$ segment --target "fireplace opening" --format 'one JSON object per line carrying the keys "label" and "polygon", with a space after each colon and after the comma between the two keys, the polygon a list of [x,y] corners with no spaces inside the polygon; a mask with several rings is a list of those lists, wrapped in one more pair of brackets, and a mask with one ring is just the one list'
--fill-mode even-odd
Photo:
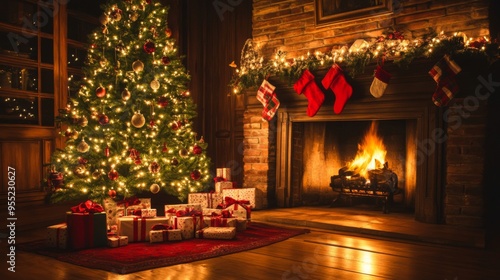
{"label": "fireplace opening", "polygon": [[[292,197],[294,205],[328,205],[340,195],[332,190],[331,183],[331,175],[355,175],[359,179],[369,186],[374,186],[376,182],[370,185],[369,177],[375,174],[382,176],[393,176],[391,180],[397,179],[397,193],[394,197],[393,207],[401,211],[413,211],[415,203],[417,148],[416,142],[417,121],[413,119],[399,119],[395,120],[380,120],[376,121],[368,120],[304,122],[293,122],[292,127]],[[378,201],[368,196],[359,196],[351,201],[353,207],[367,205],[376,205]],[[384,182],[393,187],[395,182]],[[368,162],[363,162],[362,157],[369,158]]]}

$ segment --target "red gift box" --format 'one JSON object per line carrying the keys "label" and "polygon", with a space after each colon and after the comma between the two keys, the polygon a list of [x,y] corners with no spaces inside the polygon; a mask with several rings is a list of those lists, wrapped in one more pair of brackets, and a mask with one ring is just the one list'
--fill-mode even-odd
{"label": "red gift box", "polygon": [[92,213],[74,213],[68,212],[67,215],[68,241],[68,249],[78,250],[87,248],[102,247],[107,246],[107,237],[106,216],[106,212]]}

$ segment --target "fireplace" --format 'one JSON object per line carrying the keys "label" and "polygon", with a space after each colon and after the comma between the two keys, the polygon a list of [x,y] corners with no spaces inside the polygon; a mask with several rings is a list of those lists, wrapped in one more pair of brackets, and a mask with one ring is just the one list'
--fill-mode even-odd
{"label": "fireplace", "polygon": [[[415,62],[413,69],[403,70],[394,65],[386,65],[387,69],[394,74],[387,90],[381,98],[374,98],[368,91],[374,76],[368,74],[360,75],[350,81],[354,93],[341,114],[333,113],[334,94],[330,91],[325,91],[325,102],[314,118],[306,115],[307,100],[304,96],[296,94],[291,86],[278,80],[270,81],[277,87],[276,91],[281,104],[276,116],[270,123],[261,119],[262,106],[255,96],[255,92],[248,92],[243,122],[245,143],[244,156],[244,187],[255,187],[263,208],[278,207],[292,207],[304,205],[329,205],[336,195],[330,187],[330,176],[335,175],[355,154],[359,140],[374,120],[379,124],[379,133],[388,147],[387,160],[389,167],[397,173],[402,194],[394,197],[395,202],[414,214],[416,220],[429,223],[440,223],[478,227],[484,224],[485,204],[483,195],[485,191],[484,174],[487,106],[483,102],[477,106],[471,102],[472,98],[464,97],[474,93],[474,89],[480,81],[468,81],[469,88],[463,87],[463,95],[455,98],[449,107],[441,108],[432,104],[431,97],[436,85],[426,71],[433,66],[429,61]],[[321,77],[325,74],[318,71],[314,76]],[[343,150],[333,155],[329,150]],[[374,73],[368,66],[365,73]],[[313,151],[304,150],[304,145]],[[319,182],[308,183],[313,179]]]}
{"label": "fireplace", "polygon": [[[435,86],[433,80],[422,71],[399,71],[400,75],[394,75],[390,85],[382,98],[376,99],[368,93],[372,79],[372,75],[362,75],[351,81],[355,93],[341,114],[335,114],[332,110],[335,95],[330,91],[325,91],[325,103],[317,115],[311,118],[304,114],[304,98],[295,93],[286,95],[294,100],[284,100],[285,105],[279,109],[276,127],[276,201],[278,206],[291,207],[302,205],[327,205],[336,195],[329,186],[331,175],[335,175],[356,153],[359,142],[373,120],[379,124],[378,131],[388,147],[387,160],[391,168],[397,173],[402,194],[395,197],[396,201],[406,209],[414,212],[417,220],[433,223],[439,223],[444,221],[445,194],[444,189],[445,180],[444,151],[445,142],[439,141],[429,141],[437,131],[445,131],[442,109],[432,104],[430,97]],[[320,137],[331,137],[322,144],[312,144]],[[317,153],[305,150],[303,146],[312,146],[306,148],[319,149]],[[340,151],[337,153],[324,153],[327,149]],[[326,161],[318,160],[320,154],[325,155]],[[319,182],[307,182],[312,178],[318,178]],[[422,65],[422,69],[429,69],[429,65]],[[391,69],[392,73],[398,73],[397,69]],[[315,145],[323,145],[321,150]]]}

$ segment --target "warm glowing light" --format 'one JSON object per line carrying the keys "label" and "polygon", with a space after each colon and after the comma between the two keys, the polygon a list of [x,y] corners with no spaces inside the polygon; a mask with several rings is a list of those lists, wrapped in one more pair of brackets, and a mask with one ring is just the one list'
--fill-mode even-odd
{"label": "warm glowing light", "polygon": [[360,144],[358,144],[358,151],[355,159],[351,162],[349,166],[349,170],[351,170],[363,177],[367,178],[367,171],[382,168],[385,161],[385,157],[387,152],[382,140],[377,134],[377,122],[372,122],[369,130]]}

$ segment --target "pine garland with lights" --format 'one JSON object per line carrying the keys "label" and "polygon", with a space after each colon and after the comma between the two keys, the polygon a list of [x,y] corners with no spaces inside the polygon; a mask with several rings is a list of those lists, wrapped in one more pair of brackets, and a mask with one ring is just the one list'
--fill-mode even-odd
{"label": "pine garland with lights", "polygon": [[190,78],[180,58],[166,21],[168,8],[150,0],[111,0],[101,7],[104,12],[100,19],[102,27],[90,35],[87,59],[83,71],[85,77],[76,96],[70,98],[69,102],[56,119],[62,128],[61,133],[66,139],[65,149],[56,151],[52,157],[50,175],[47,180],[53,202],[78,198],[100,201],[104,198],[116,196],[121,199],[148,191],[156,193],[160,190],[184,200],[188,193],[204,190],[211,183],[210,160],[206,154],[207,143],[193,131],[192,121],[196,116],[196,108],[189,94],[187,84]]}
{"label": "pine garland with lights", "polygon": [[[456,32],[451,36],[446,36],[443,32],[411,40],[405,39],[402,33],[394,31],[384,36],[368,40],[358,39],[350,45],[333,46],[331,51],[324,53],[318,52],[312,53],[308,52],[306,56],[288,58],[286,52],[279,50],[275,53],[274,57],[266,61],[253,46],[254,42],[250,38],[246,43],[242,51],[240,61],[242,67],[238,68],[233,62],[230,66],[236,69],[229,85],[234,94],[240,94],[246,89],[259,86],[264,78],[274,76],[291,84],[297,80],[305,69],[313,70],[322,69],[327,69],[335,63],[342,63],[352,77],[363,73],[366,66],[371,63],[375,63],[383,58],[386,61],[392,61],[400,67],[407,67],[417,58],[437,58],[445,54],[474,57],[480,61],[487,60],[492,61],[498,59],[499,48],[498,44],[490,42],[485,36],[474,40],[461,32]],[[251,44],[251,49],[247,46]]]}

